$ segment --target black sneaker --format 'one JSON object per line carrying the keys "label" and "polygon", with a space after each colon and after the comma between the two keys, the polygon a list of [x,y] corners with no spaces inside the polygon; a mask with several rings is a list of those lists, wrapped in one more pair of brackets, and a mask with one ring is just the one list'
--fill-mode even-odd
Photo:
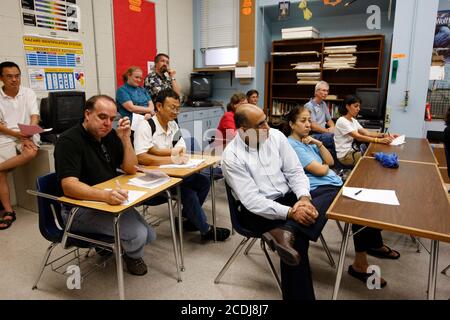
{"label": "black sneaker", "polygon": [[[216,227],[216,237],[217,241],[225,241],[230,235],[230,230],[229,230],[225,228]],[[214,240],[214,231],[212,226],[211,225],[209,230],[206,234],[202,234],[201,236],[202,240]]]}
{"label": "black sneaker", "polygon": [[[199,231],[199,230],[189,219],[183,218],[183,230],[191,232],[195,231]],[[175,217],[175,224],[177,230],[178,228],[178,217]]]}
{"label": "black sneaker", "polygon": [[124,254],[123,257],[129,273],[135,275],[141,276],[146,274],[147,272],[147,266],[142,258],[133,259]]}

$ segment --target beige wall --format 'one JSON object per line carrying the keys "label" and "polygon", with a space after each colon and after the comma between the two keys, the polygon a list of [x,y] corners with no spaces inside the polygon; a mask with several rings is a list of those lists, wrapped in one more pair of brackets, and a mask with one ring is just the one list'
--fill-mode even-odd
{"label": "beige wall", "polygon": [[[81,24],[81,32],[77,35],[66,32],[58,32],[57,36],[64,38],[78,37],[84,44],[86,83],[86,93],[88,97],[95,94],[100,93],[115,96],[115,67],[112,12],[112,0],[78,0],[77,4],[80,8],[82,17]],[[177,78],[184,94],[189,93],[189,75],[193,67],[192,57],[193,47],[193,15],[192,0],[155,0],[156,16],[157,51],[169,53],[172,65],[177,71]],[[20,0],[0,0],[0,61],[12,60],[18,63],[23,72],[23,84],[28,86],[28,76],[26,69],[22,39],[23,34],[49,35],[50,31],[46,32],[38,29],[22,26]],[[38,96],[46,96],[45,91]]]}
{"label": "beige wall", "polygon": [[[84,67],[86,78],[86,97],[101,93],[115,97],[115,64],[113,35],[112,0],[78,0],[77,4],[81,11],[81,32],[77,34],[66,32],[58,32],[56,36],[67,39],[74,38],[81,41],[84,46]],[[177,79],[184,95],[189,93],[189,75],[192,71],[193,65],[193,15],[192,0],[155,0],[156,17],[157,51],[168,53],[171,57],[171,65],[177,72]],[[23,34],[44,35],[50,35],[50,31],[43,31],[38,28],[24,27],[22,24],[20,0],[0,0],[0,62],[7,60],[15,61],[22,69],[22,84],[28,86],[28,75],[26,67],[22,39]],[[41,97],[47,96],[46,92],[42,92],[37,95]]]}

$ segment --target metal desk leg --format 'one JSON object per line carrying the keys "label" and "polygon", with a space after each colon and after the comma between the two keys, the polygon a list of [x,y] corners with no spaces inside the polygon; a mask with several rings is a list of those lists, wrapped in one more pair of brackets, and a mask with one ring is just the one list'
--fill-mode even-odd
{"label": "metal desk leg", "polygon": [[181,190],[180,185],[177,185],[177,191],[178,211],[178,215],[179,239],[180,251],[179,249],[180,257],[180,270],[185,272],[183,251],[184,250],[183,239],[183,221],[181,209],[182,204],[181,201]]}
{"label": "metal desk leg", "polygon": [[172,197],[170,191],[166,190],[166,192],[168,200],[168,206],[169,212],[170,222],[172,237],[175,260],[177,272],[177,281],[180,282],[182,281],[180,271],[180,265],[178,259],[179,255],[178,254],[178,243],[176,238],[175,221],[173,213],[172,204]]}
{"label": "metal desk leg", "polygon": [[335,285],[333,291],[332,300],[337,300],[337,295],[339,290],[342,274],[348,244],[350,229],[350,225],[352,224],[346,223],[345,223],[340,252],[336,277]]}
{"label": "metal desk leg", "polygon": [[428,292],[427,296],[428,300],[434,300],[435,298],[436,284],[438,261],[439,245],[439,241],[435,240],[431,240],[430,257],[429,269],[428,286]]}
{"label": "metal desk leg", "polygon": [[217,242],[216,225],[216,216],[215,189],[215,183],[213,171],[213,165],[211,165],[210,168],[211,189],[211,193],[212,209],[213,228],[214,234],[214,242]]}
{"label": "metal desk leg", "polygon": [[121,253],[121,244],[120,237],[119,220],[120,216],[115,216],[114,221],[114,231],[115,247],[114,247],[116,262],[118,285],[120,300],[124,300],[125,299],[124,288],[123,271],[123,267]]}

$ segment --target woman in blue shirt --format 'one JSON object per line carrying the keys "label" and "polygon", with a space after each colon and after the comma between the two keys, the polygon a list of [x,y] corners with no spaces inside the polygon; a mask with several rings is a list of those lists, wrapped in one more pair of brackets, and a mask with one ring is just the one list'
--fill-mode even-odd
{"label": "woman in blue shirt", "polygon": [[[295,151],[310,181],[310,193],[315,202],[320,204],[317,208],[318,211],[323,210],[324,214],[328,209],[331,204],[338,193],[343,183],[341,179],[330,167],[334,165],[334,161],[332,155],[325,147],[322,142],[309,136],[311,129],[311,112],[304,106],[293,108],[287,116],[288,123],[287,132],[290,133],[288,140]],[[373,274],[366,272],[369,265],[367,258],[367,254],[382,258],[393,259],[398,259],[400,255],[397,251],[391,249],[382,243],[381,230],[368,227],[364,228],[358,225],[352,225],[352,230],[354,234],[355,256],[353,264],[349,266],[348,273],[352,276],[366,283],[368,278]],[[388,283],[382,277],[379,282],[382,288]]]}
{"label": "woman in blue shirt", "polygon": [[143,77],[143,72],[139,67],[131,66],[123,75],[124,85],[118,88],[116,95],[116,100],[120,109],[118,110],[122,117],[129,117],[131,122],[133,119],[133,114],[143,114],[147,120],[154,114],[154,106],[151,97],[148,93],[141,85]]}

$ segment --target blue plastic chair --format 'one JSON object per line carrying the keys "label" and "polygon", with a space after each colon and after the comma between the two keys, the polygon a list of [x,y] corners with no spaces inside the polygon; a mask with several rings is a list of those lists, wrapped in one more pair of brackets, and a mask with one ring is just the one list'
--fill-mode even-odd
{"label": "blue plastic chair", "polygon": [[257,239],[260,239],[260,243],[262,251],[263,251],[272,274],[276,281],[278,287],[281,293],[281,282],[274,266],[265,246],[265,242],[261,238],[262,235],[247,229],[240,224],[238,218],[241,208],[241,204],[236,200],[232,194],[231,189],[225,181],[227,197],[229,206],[229,210],[233,229],[238,233],[244,237],[217,276],[214,281],[215,284],[218,284],[225,273],[229,268],[239,254],[250,239],[251,241],[247,249],[244,254],[248,256],[248,251]]}
{"label": "blue plastic chair", "polygon": [[[57,183],[56,173],[50,173],[37,178],[37,191],[28,190],[29,193],[38,197],[39,228],[41,233],[44,238],[51,242],[50,246],[47,249],[43,259],[39,273],[33,285],[32,290],[36,289],[45,267],[51,265],[62,258],[58,257],[49,262],[50,256],[53,250],[61,242],[64,248],[75,247],[72,251],[63,255],[63,257],[81,248],[89,248],[93,247],[106,248],[111,248],[114,241],[113,237],[101,234],[76,234],[84,238],[84,241],[67,236],[67,242],[63,243],[65,233],[63,220],[61,214],[61,204],[58,200]],[[79,257],[79,252],[74,256]],[[90,239],[95,242],[89,242]]]}

